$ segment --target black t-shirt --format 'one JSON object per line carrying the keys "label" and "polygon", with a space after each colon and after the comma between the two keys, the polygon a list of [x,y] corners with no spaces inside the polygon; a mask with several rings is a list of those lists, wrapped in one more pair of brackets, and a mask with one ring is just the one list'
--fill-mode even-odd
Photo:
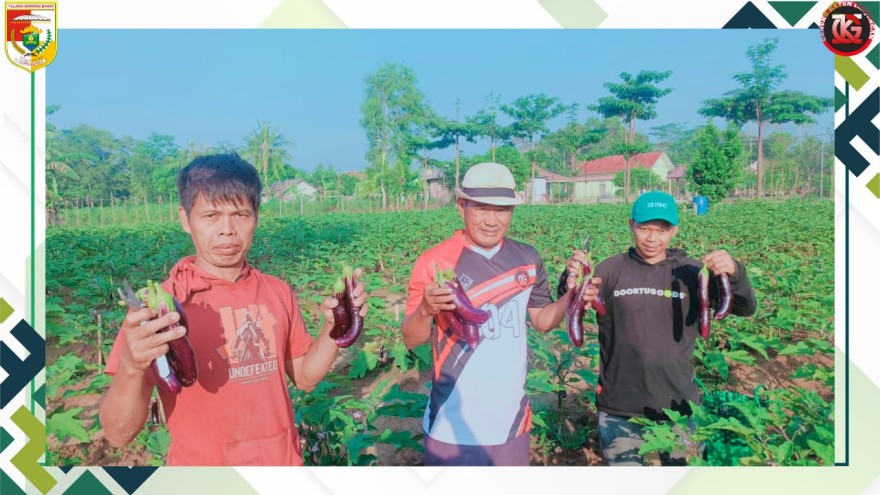
{"label": "black t-shirt", "polygon": [[[699,403],[700,397],[694,381],[693,355],[695,342],[699,335],[698,273],[703,262],[687,257],[683,250],[669,249],[665,260],[653,265],[647,263],[632,247],[628,252],[608,258],[596,266],[593,276],[601,278],[600,293],[608,308],[607,316],[597,318],[601,353],[599,383],[602,392],[597,395],[597,408],[611,414],[626,416],[642,416],[654,419],[665,419],[662,409],[667,408],[690,415],[689,400]],[[742,316],[754,314],[756,302],[743,265],[737,261],[736,273],[730,277],[734,297],[731,313]],[[715,306],[719,298],[717,279],[710,276],[710,299]]]}

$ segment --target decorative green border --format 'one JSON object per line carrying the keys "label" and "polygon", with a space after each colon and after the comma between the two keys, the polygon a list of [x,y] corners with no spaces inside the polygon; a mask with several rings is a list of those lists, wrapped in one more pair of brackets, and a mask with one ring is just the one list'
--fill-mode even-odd
{"label": "decorative green border", "polygon": [[[871,122],[880,112],[880,89],[869,83],[880,78],[880,43],[874,48],[856,57],[835,57],[835,72],[844,82],[843,92],[836,88],[836,111],[844,107],[843,118],[835,118],[835,155],[847,168],[844,181],[845,218],[846,334],[845,354],[836,357],[845,364],[845,456],[838,466],[851,466],[846,470],[723,470],[689,470],[673,489],[674,493],[703,493],[708,485],[717,493],[763,492],[768,486],[768,478],[778,487],[795,487],[807,478],[812,489],[842,493],[861,492],[880,472],[880,468],[873,460],[873,447],[867,435],[853,437],[853,457],[864,462],[851,464],[850,425],[872,425],[875,419],[869,414],[880,406],[880,390],[857,368],[850,377],[849,348],[849,195],[850,172],[856,178],[869,169],[871,156],[863,155],[849,144],[857,135],[876,153],[880,154],[880,132]],[[186,486],[198,486],[200,491],[257,493],[251,482],[257,480],[253,473],[230,468],[205,470],[200,469],[83,467],[66,468],[41,466],[38,462],[44,454],[46,442],[45,425],[37,416],[45,414],[45,339],[23,319],[9,333],[30,353],[24,360],[19,359],[4,343],[0,343],[0,365],[9,375],[2,385],[3,413],[11,399],[27,386],[30,409],[22,405],[10,415],[11,420],[25,435],[23,447],[11,457],[11,464],[17,471],[0,471],[0,490],[5,495],[29,493],[118,494],[175,492]],[[806,14],[814,10],[819,2],[787,1],[752,2],[748,1],[720,27],[726,29],[816,27],[817,22],[804,27]],[[345,27],[344,23],[320,0],[284,1],[260,26],[264,28],[286,28]],[[564,28],[596,28],[609,16],[593,0],[538,0],[539,5]],[[30,313],[27,318],[33,323],[44,310],[44,297],[36,307],[37,265],[43,266],[44,246],[35,246],[34,73],[31,77],[31,199]],[[0,454],[16,440],[14,433],[0,427]],[[862,407],[850,417],[849,396],[851,383],[853,393],[870,407]],[[880,171],[864,184],[874,196],[880,198]],[[0,325],[4,325],[15,310],[0,297]],[[861,3],[878,19],[878,2]],[[12,478],[27,479],[26,491]],[[770,20],[782,17],[783,22]]]}

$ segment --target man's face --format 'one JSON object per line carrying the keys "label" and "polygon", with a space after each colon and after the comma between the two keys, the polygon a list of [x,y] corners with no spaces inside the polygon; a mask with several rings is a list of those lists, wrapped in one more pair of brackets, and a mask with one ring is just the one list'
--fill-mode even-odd
{"label": "man's face", "polygon": [[199,194],[188,215],[182,207],[179,208],[179,217],[184,230],[190,234],[196,249],[197,265],[210,273],[231,281],[235,280],[243,267],[245,258],[252,244],[253,235],[257,224],[257,216],[248,199],[243,199],[236,203],[223,202],[214,204],[207,201],[203,195]]}
{"label": "man's face", "polygon": [[661,261],[666,258],[666,251],[671,241],[677,233],[678,227],[661,220],[656,220],[643,223],[637,223],[630,219],[630,228],[633,233],[635,247],[637,251],[644,259],[650,263],[655,263]]}
{"label": "man's face", "polygon": [[509,228],[512,217],[514,206],[500,206],[459,199],[457,205],[464,222],[465,232],[469,240],[478,246],[485,248],[492,248],[499,244]]}

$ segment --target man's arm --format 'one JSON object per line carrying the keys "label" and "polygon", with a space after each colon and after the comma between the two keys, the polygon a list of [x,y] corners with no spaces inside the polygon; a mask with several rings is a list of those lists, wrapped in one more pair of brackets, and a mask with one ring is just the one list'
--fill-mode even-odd
{"label": "man's arm", "polygon": [[[285,370],[289,378],[298,389],[310,392],[326,375],[330,369],[337,355],[339,349],[334,338],[329,337],[334,324],[333,308],[338,305],[338,301],[333,297],[328,297],[321,303],[321,309],[325,322],[317,339],[309,348],[304,355],[285,361]],[[366,302],[367,296],[364,283],[359,280],[363,272],[359,268],[354,271],[354,278],[355,286],[353,292],[354,306],[361,308],[359,312],[362,317],[367,316],[368,308]]]}
{"label": "man's arm", "polygon": [[122,448],[132,441],[145,424],[148,414],[151,394],[153,387],[144,382],[143,372],[125,371],[120,369],[114,376],[107,393],[101,405],[99,414],[104,436],[110,445],[117,448]]}
{"label": "man's arm", "polygon": [[331,367],[337,355],[339,348],[329,334],[333,327],[331,320],[330,324],[325,324],[318,338],[309,348],[306,354],[285,362],[285,369],[288,376],[296,388],[307,392],[312,391],[319,382],[324,378]]}
{"label": "man's arm", "polygon": [[421,303],[413,312],[405,316],[401,326],[404,343],[407,348],[411,349],[430,340],[433,317],[443,311],[451,311],[455,310],[454,297],[451,289],[433,284],[429,284],[424,289]]}
{"label": "man's arm", "polygon": [[541,308],[528,308],[528,314],[534,328],[541,333],[545,333],[554,328],[564,319],[567,306],[571,297],[570,291],[555,302]]}
{"label": "man's arm", "polygon": [[733,295],[733,304],[731,310],[732,314],[739,316],[752,316],[756,312],[757,306],[757,302],[752,287],[748,278],[744,264],[736,260],[736,269],[734,274],[729,277],[731,288]]}
{"label": "man's arm", "polygon": [[146,308],[128,313],[122,325],[120,338],[125,339],[121,351],[118,369],[115,372],[107,393],[100,406],[99,415],[105,438],[113,447],[124,447],[137,435],[146,422],[153,386],[144,381],[144,375],[154,359],[168,352],[168,342],[183,335],[186,330],[182,326],[159,334],[160,330],[179,320],[179,314],[174,312],[140,326],[140,322],[145,321],[153,316],[151,309]]}
{"label": "man's arm", "polygon": [[731,313],[740,316],[750,316],[754,314],[757,308],[757,303],[743,263],[735,260],[724,249],[709,253],[701,258],[715,277],[723,273],[729,276],[733,298]]}
{"label": "man's arm", "polygon": [[[558,299],[554,302],[541,308],[528,308],[528,314],[533,326],[542,334],[554,328],[565,318],[567,306],[574,295],[573,289],[577,286],[577,278],[586,259],[585,254],[577,249],[568,260],[557,290]],[[598,286],[602,280],[598,278],[592,278],[593,287],[587,289],[583,298],[585,304],[589,306],[598,293]]]}

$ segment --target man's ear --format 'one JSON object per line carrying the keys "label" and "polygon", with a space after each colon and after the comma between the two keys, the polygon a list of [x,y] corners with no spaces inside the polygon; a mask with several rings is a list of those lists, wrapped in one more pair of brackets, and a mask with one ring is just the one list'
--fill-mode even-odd
{"label": "man's ear", "polygon": [[183,206],[181,204],[178,208],[178,213],[179,221],[183,229],[187,234],[192,234],[188,224],[188,216]]}
{"label": "man's ear", "polygon": [[464,218],[464,209],[466,206],[467,200],[461,198],[457,198],[456,201],[456,205],[458,210],[461,217]]}

